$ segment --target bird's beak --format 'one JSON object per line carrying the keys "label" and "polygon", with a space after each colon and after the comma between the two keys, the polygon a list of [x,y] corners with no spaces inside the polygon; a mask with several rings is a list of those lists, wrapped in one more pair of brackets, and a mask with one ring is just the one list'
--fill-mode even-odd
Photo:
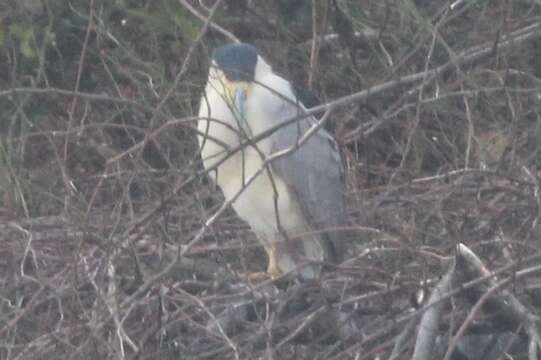
{"label": "bird's beak", "polygon": [[234,110],[239,126],[249,135],[253,135],[249,124],[245,116],[245,106],[249,89],[248,88],[249,84],[241,83],[234,86],[233,98],[233,102]]}
{"label": "bird's beak", "polygon": [[235,89],[234,94],[234,105],[236,110],[243,119],[244,117],[245,105],[247,96],[247,92],[245,88],[241,86],[237,86]]}

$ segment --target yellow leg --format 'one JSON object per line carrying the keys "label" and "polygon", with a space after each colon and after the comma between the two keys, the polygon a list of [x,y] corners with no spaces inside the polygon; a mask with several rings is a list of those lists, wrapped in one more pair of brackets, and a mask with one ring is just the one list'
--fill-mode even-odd
{"label": "yellow leg", "polygon": [[267,272],[240,272],[239,271],[238,276],[243,279],[252,282],[257,282],[257,283],[269,280],[269,276]]}
{"label": "yellow leg", "polygon": [[265,247],[268,255],[269,261],[267,269],[267,273],[271,278],[275,278],[281,275],[282,272],[279,267],[277,253],[275,244],[272,244]]}
{"label": "yellow leg", "polygon": [[269,260],[267,270],[266,272],[243,272],[238,274],[242,279],[258,282],[265,281],[270,279],[274,279],[280,276],[282,272],[279,267],[277,254],[275,245],[272,244],[265,247]]}

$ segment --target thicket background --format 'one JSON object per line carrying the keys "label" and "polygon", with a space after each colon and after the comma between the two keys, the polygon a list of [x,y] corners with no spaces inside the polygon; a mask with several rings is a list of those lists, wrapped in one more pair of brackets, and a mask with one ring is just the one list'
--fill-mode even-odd
{"label": "thicket background", "polygon": [[[412,299],[421,290],[430,291],[447,269],[458,242],[466,243],[501,278],[513,278],[506,286],[534,313],[541,311],[541,276],[520,277],[516,272],[532,266],[531,258],[541,254],[540,226],[541,114],[541,2],[534,0],[469,1],[395,0],[202,1],[174,0],[8,0],[0,3],[0,359],[388,359],[399,335],[404,334],[406,347],[395,358],[410,358],[416,335]],[[236,276],[238,271],[263,270],[267,261],[248,227],[230,209],[213,219],[223,202],[219,189],[212,188],[202,170],[193,127],[212,49],[234,38],[255,44],[278,73],[311,91],[321,104],[368,89],[372,90],[335,111],[327,127],[339,142],[347,173],[347,195],[351,236],[345,262],[315,284],[250,284]],[[448,306],[434,358],[443,358],[449,337],[458,330],[471,308],[457,299]],[[486,332],[474,341],[478,351],[487,339],[524,339],[521,326],[497,327],[488,314],[474,314]],[[504,358],[506,352],[525,355],[528,346],[504,347],[488,347]],[[454,359],[482,359],[481,354],[455,351]]]}

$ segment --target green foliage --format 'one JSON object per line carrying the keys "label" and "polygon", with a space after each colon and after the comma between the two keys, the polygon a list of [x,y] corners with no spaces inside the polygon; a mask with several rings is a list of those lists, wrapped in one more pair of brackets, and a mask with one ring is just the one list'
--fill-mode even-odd
{"label": "green foliage", "polygon": [[371,27],[370,16],[364,11],[362,6],[358,6],[358,2],[355,0],[345,0],[343,1],[337,1],[337,4],[343,12],[347,14],[351,20],[356,31],[361,31]]}
{"label": "green foliage", "polygon": [[141,31],[159,36],[168,35],[175,35],[180,34],[189,39],[194,39],[201,27],[201,21],[195,18],[175,0],[162,0],[149,7],[141,7],[125,8],[127,17],[137,21],[141,28]]}
{"label": "green foliage", "polygon": [[4,45],[6,36],[6,32],[3,25],[0,22],[0,48]]}
{"label": "green foliage", "polygon": [[30,27],[26,27],[24,24],[16,23],[9,26],[9,33],[12,37],[15,42],[19,45],[18,47],[23,56],[29,59],[34,59],[37,53],[34,40],[34,30]]}

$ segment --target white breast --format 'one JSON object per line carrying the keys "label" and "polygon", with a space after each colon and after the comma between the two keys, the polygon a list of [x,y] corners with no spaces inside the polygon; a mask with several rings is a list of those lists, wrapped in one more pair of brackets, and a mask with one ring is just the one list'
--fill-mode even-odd
{"label": "white breast", "polygon": [[[215,138],[228,145],[230,150],[239,146],[242,138],[239,132],[239,127],[230,107],[219,93],[211,87],[207,85],[206,98],[202,99],[198,116],[203,118],[208,117],[218,119],[221,123],[214,121],[198,120],[199,140],[204,165],[207,170],[222,161],[218,166],[217,172],[211,172],[211,176],[221,189],[228,200],[236,196],[239,191],[245,187],[246,181],[262,168],[263,162],[262,154],[269,155],[271,150],[271,138],[264,139],[257,143],[257,149],[253,146],[249,146],[223,161],[229,150],[211,139]],[[280,226],[287,231],[299,233],[308,230],[300,208],[293,199],[286,184],[276,176],[269,177],[268,170],[264,170],[249,186],[245,188],[234,202],[233,207],[240,217],[247,222],[263,241],[271,241],[278,231],[277,214],[279,214]],[[276,123],[276,119],[267,119],[263,104],[254,103],[249,95],[246,105],[246,116],[250,121],[251,130],[255,136]],[[208,139],[200,134],[208,134]]]}

